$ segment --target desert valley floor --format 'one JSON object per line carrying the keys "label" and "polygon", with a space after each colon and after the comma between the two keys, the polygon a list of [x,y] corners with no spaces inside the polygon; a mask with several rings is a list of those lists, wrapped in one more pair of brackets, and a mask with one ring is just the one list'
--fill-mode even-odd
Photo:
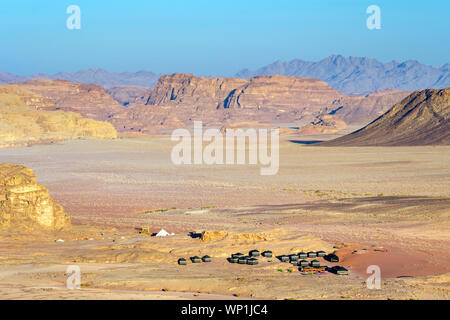
{"label": "desert valley floor", "polygon": [[[35,170],[40,183],[48,187],[53,198],[63,206],[72,219],[73,229],[59,233],[30,234],[25,231],[0,235],[0,299],[54,298],[71,299],[84,298],[91,299],[150,299],[154,298],[207,299],[251,298],[268,299],[450,299],[450,146],[414,147],[319,147],[285,136],[280,143],[280,171],[276,176],[260,176],[258,166],[174,166],[169,158],[173,144],[169,137],[157,136],[151,138],[106,140],[78,140],[55,144],[0,150],[0,162],[23,164]],[[275,259],[264,259],[256,266],[229,264],[225,258],[236,252],[247,252],[252,249],[272,250],[275,255],[314,250],[337,251],[343,265],[351,271],[349,276],[339,276],[329,273],[321,275],[302,275],[296,268]],[[383,280],[381,290],[369,290],[366,286],[366,268],[370,265],[380,265]],[[65,289],[67,265],[79,265],[82,272],[81,290]],[[214,260],[210,263],[177,265],[178,258],[209,254]],[[162,228],[176,235],[164,238],[149,237],[137,231],[147,224],[154,233]],[[205,241],[187,234],[208,231],[212,238]],[[54,242],[61,237],[65,242]]]}

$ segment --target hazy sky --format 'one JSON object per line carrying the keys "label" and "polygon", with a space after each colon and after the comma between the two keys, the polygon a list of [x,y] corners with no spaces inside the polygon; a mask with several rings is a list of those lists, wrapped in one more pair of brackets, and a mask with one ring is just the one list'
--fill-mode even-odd
{"label": "hazy sky", "polygon": [[[232,75],[244,68],[254,69],[278,60],[286,61],[297,58],[316,61],[332,54],[341,54],[345,56],[365,56],[378,59],[385,62],[393,60],[402,61],[411,59],[432,65],[441,65],[450,62],[450,0],[312,0],[308,1],[296,0],[160,0],[119,0],[3,0],[0,6],[0,71],[24,75],[37,72],[54,73],[61,71],[76,71],[87,68],[103,68],[109,71],[127,71],[150,70],[158,73],[191,72],[200,75]],[[366,26],[366,8],[374,3],[381,8],[381,30],[368,30]],[[81,8],[81,30],[70,30],[66,28],[67,7],[74,4]]]}

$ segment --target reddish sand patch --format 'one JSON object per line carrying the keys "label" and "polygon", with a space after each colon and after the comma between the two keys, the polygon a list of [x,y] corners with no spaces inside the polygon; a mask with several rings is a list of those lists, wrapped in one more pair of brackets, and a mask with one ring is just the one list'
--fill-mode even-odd
{"label": "reddish sand patch", "polygon": [[404,277],[423,276],[431,274],[441,274],[450,272],[450,267],[438,262],[440,257],[420,255],[417,251],[413,254],[397,248],[392,248],[380,250],[369,248],[364,249],[346,248],[338,250],[337,254],[340,258],[340,263],[365,278],[368,275],[366,271],[369,266],[376,265],[380,267],[382,278],[391,278]]}

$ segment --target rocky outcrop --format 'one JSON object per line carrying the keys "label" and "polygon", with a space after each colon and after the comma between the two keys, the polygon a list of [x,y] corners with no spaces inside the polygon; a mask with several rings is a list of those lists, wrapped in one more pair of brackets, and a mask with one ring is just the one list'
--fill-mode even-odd
{"label": "rocky outcrop", "polygon": [[[161,77],[147,101],[147,106],[132,105],[121,112],[113,114],[108,120],[121,132],[143,134],[165,134],[176,128],[190,127],[195,120],[201,120],[205,126],[232,127],[236,124],[251,124],[255,127],[292,123],[298,126],[310,124],[330,114],[332,119],[340,119],[336,125],[341,129],[343,125],[341,120],[349,124],[365,125],[377,117],[407,94],[400,91],[387,91],[365,96],[346,96],[331,88],[324,82],[314,79],[279,76],[270,76],[258,77],[247,80],[230,78],[207,78],[197,77],[191,74],[174,74]],[[331,129],[329,122],[318,124],[325,129]]]}
{"label": "rocky outcrop", "polygon": [[228,232],[224,231],[203,231],[201,235],[201,239],[203,242],[207,242],[212,241],[222,240],[228,236]]}
{"label": "rocky outcrop", "polygon": [[53,102],[53,105],[42,105],[37,109],[49,111],[60,110],[80,113],[85,117],[101,121],[108,120],[112,114],[123,111],[124,107],[117,102],[108,94],[104,88],[96,85],[88,85],[62,80],[51,80],[37,79],[39,80],[28,81],[17,85],[25,89],[41,96]]}
{"label": "rocky outcrop", "polygon": [[42,109],[49,109],[56,108],[55,103],[49,99],[25,89],[22,89],[15,85],[0,85],[0,102],[4,108],[6,106],[12,108],[16,107],[19,108],[24,104],[27,106],[37,110]]}
{"label": "rocky outcrop", "polygon": [[257,233],[229,233],[225,231],[205,231],[201,233],[201,239],[203,242],[220,241],[224,240],[233,242],[237,242],[241,243],[248,242],[267,241],[269,239],[267,234],[263,232]]}
{"label": "rocky outcrop", "polygon": [[363,96],[347,96],[333,89],[326,83],[316,79],[300,78],[288,76],[262,76],[249,79],[217,78],[212,79],[197,77],[191,74],[175,74],[161,77],[146,104],[158,107],[173,107],[172,112],[177,114],[177,118],[183,122],[185,117],[188,121],[193,118],[204,122],[225,121],[230,122],[293,123],[306,124],[316,121],[326,115],[336,116],[347,124],[358,125],[364,125],[376,118],[410,93],[398,90],[386,90]]}
{"label": "rocky outcrop", "polygon": [[450,88],[439,90],[430,89],[413,93],[402,101],[394,106],[386,113],[365,127],[353,133],[319,145],[340,146],[372,146],[376,145],[385,146],[418,145],[450,145],[450,125],[449,121],[450,109]]}
{"label": "rocky outcrop", "polygon": [[108,89],[107,92],[112,98],[124,106],[143,105],[147,102],[152,90],[148,88],[138,87],[113,87],[115,88]]}
{"label": "rocky outcrop", "polygon": [[32,144],[74,139],[86,138],[107,139],[113,139],[117,137],[117,132],[111,124],[105,122],[101,122],[85,118],[77,113],[61,111],[44,111],[41,109],[51,109],[55,107],[54,103],[46,98],[14,85],[0,85],[0,147],[22,146]]}
{"label": "rocky outcrop", "polygon": [[242,108],[259,109],[263,108],[278,109],[320,108],[332,102],[343,95],[332,89],[324,82],[314,79],[279,76],[268,76],[258,77],[248,80],[232,78],[208,78],[196,77],[191,74],[175,74],[161,77],[147,103],[148,105],[161,106],[173,105],[206,108],[211,110],[223,108],[227,109]]}
{"label": "rocky outcrop", "polygon": [[331,134],[338,133],[347,127],[346,123],[337,116],[329,115],[325,115],[316,119],[308,125],[301,128],[296,133],[304,135],[310,134]]}
{"label": "rocky outcrop", "polygon": [[147,102],[147,105],[162,106],[186,106],[205,109],[214,109],[227,98],[231,91],[246,84],[247,80],[232,78],[211,78],[197,77],[192,74],[177,74],[162,76],[159,80]]}
{"label": "rocky outcrop", "polygon": [[30,230],[59,230],[71,227],[70,219],[62,207],[51,198],[47,188],[38,184],[36,176],[32,170],[24,166],[2,163],[0,166],[0,229],[9,228],[17,230],[25,229]]}
{"label": "rocky outcrop", "polygon": [[327,83],[314,79],[279,76],[263,76],[250,79],[246,84],[233,90],[220,105],[220,107],[227,108],[256,108],[254,109],[267,108],[286,109],[285,111],[293,109],[306,108],[312,111],[321,109],[322,107],[331,103],[343,95],[327,85]]}

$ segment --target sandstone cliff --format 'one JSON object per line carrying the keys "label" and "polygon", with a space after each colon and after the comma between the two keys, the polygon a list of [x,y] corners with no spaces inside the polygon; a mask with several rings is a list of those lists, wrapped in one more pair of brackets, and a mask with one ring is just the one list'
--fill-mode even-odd
{"label": "sandstone cliff", "polygon": [[332,141],[326,142],[320,145],[341,146],[363,146],[382,145],[390,146],[413,145],[450,145],[450,88],[439,90],[430,89],[413,93],[402,101],[394,106],[386,113],[365,127],[355,132]]}
{"label": "sandstone cliff", "polygon": [[108,119],[112,114],[123,111],[124,107],[122,106],[109,95],[104,88],[96,85],[88,85],[62,80],[49,80],[39,79],[17,84],[19,86],[45,98],[53,103],[53,105],[42,105],[37,109],[49,111],[59,110],[77,112],[84,116],[95,120],[104,121]]}
{"label": "sandstone cliff", "polygon": [[35,174],[32,170],[24,166],[2,163],[0,166],[0,228],[11,228],[17,230],[25,229],[30,230],[59,230],[71,227],[69,218],[62,207],[51,198],[46,187],[38,184]]}
{"label": "sandstone cliff", "polygon": [[[312,124],[315,131],[327,131],[332,128],[333,134],[349,124],[365,125],[376,118],[407,95],[407,92],[396,90],[381,91],[367,96],[347,96],[331,88],[325,82],[314,79],[301,78],[285,76],[266,76],[256,77],[248,80],[231,78],[208,78],[196,77],[191,74],[174,74],[161,77],[158,83],[147,101],[148,109],[140,107],[113,115],[110,120],[120,131],[127,131],[129,127],[136,131],[147,133],[154,133],[172,129],[174,124],[185,126],[191,125],[193,120],[202,120],[205,125],[221,125],[243,122],[259,123],[263,125],[270,123],[296,123],[300,125]],[[328,115],[337,120],[334,128],[329,120],[314,125],[317,119],[323,119]]]}
{"label": "sandstone cliff", "polygon": [[209,78],[197,77],[192,74],[177,74],[162,76],[159,80],[147,102],[147,105],[164,106],[186,106],[213,109],[217,108],[219,104],[225,100],[232,90],[243,85],[248,82],[247,80],[232,78]]}
{"label": "sandstone cliff", "polygon": [[318,80],[283,76],[265,76],[253,78],[248,80],[233,78],[208,78],[196,77],[191,74],[175,74],[161,77],[147,103],[148,105],[163,106],[171,105],[196,107],[213,109],[222,108],[274,108],[297,109],[306,107],[311,108],[318,108],[331,103],[343,95],[331,88],[324,82]]}
{"label": "sandstone cliff", "polygon": [[233,90],[220,105],[220,107],[227,108],[271,108],[292,109],[307,108],[311,111],[321,109],[322,107],[331,103],[342,95],[327,85],[327,83],[314,79],[279,76],[263,76],[250,79],[246,84]]}
{"label": "sandstone cliff", "polygon": [[117,137],[117,132],[111,124],[90,119],[84,118],[78,113],[60,111],[44,111],[38,109],[50,109],[55,107],[54,103],[45,98],[25,89],[12,85],[0,85],[0,147],[20,146],[38,143],[72,139],[89,138],[99,138],[112,139]]}

